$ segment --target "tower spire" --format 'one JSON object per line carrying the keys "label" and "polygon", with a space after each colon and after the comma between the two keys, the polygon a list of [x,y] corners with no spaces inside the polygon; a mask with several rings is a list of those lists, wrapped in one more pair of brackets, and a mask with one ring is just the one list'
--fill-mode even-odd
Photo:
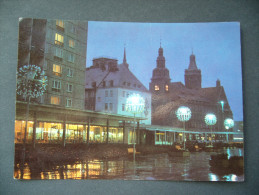
{"label": "tower spire", "polygon": [[126,59],[126,47],[124,43],[124,52],[123,63],[128,69],[129,66]]}
{"label": "tower spire", "polygon": [[124,45],[124,53],[123,64],[126,64],[127,63],[126,58],[126,52],[125,43]]}

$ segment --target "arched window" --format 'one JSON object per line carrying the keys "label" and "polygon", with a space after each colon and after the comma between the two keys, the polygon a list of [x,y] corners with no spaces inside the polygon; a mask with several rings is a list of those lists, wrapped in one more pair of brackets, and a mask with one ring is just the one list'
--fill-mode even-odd
{"label": "arched window", "polygon": [[165,91],[169,91],[169,86],[167,85],[165,85]]}

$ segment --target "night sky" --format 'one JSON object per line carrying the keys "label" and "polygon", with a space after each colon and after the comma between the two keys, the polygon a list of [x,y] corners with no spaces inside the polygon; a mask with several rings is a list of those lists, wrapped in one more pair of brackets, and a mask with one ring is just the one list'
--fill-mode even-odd
{"label": "night sky", "polygon": [[196,63],[202,74],[202,87],[212,87],[216,86],[216,80],[220,79],[221,83],[224,87],[229,103],[233,112],[235,121],[243,120],[242,80],[241,65],[240,25],[236,22],[220,23],[133,23],[111,22],[88,22],[88,29],[87,56],[87,67],[91,66],[93,58],[104,57],[117,58],[119,65],[123,59],[124,45],[126,45],[127,62],[130,69],[141,82],[149,89],[149,83],[152,76],[152,72],[156,65],[156,61],[161,38],[161,45],[164,50],[164,56],[166,60],[166,66],[169,70],[172,83],[180,81],[184,84],[184,70],[188,68],[189,64],[189,58],[192,52],[196,57]]}

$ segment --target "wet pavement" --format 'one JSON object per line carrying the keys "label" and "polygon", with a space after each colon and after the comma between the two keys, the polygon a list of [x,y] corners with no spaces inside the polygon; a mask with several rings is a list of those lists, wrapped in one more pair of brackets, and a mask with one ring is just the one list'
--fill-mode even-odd
{"label": "wet pavement", "polygon": [[[164,180],[187,181],[243,181],[244,177],[243,172],[233,173],[229,174],[229,173],[224,174],[221,170],[212,169],[209,162],[211,157],[210,156],[214,154],[226,153],[229,157],[234,156],[243,156],[243,149],[227,149],[216,153],[214,152],[192,152],[190,157],[172,157],[167,154],[137,155],[134,163],[132,156],[117,159],[101,160],[96,159],[92,160],[75,161],[51,163],[47,162],[32,162],[34,163],[25,162],[23,174],[23,179],[111,179],[134,180]],[[21,179],[21,165],[17,163],[15,166],[14,178]]]}

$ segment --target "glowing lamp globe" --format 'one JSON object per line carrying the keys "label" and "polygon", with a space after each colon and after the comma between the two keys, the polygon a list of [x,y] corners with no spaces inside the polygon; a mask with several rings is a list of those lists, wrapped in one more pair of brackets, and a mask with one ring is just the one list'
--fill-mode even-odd
{"label": "glowing lamp globe", "polygon": [[176,115],[178,119],[179,120],[184,122],[189,120],[191,117],[191,112],[190,108],[189,108],[185,106],[182,106],[178,108],[176,112]]}
{"label": "glowing lamp globe", "polygon": [[229,129],[233,127],[234,126],[234,122],[233,119],[229,118],[227,118],[226,120],[225,118],[224,124],[226,129]]}
{"label": "glowing lamp globe", "polygon": [[205,117],[205,123],[208,125],[215,125],[217,121],[217,119],[215,115],[210,113],[211,114],[207,114]]}
{"label": "glowing lamp globe", "polygon": [[144,111],[145,105],[145,101],[143,97],[142,97],[138,94],[134,94],[132,95],[131,95],[127,98],[126,103],[126,111],[129,112],[136,114],[137,113],[142,113]]}

